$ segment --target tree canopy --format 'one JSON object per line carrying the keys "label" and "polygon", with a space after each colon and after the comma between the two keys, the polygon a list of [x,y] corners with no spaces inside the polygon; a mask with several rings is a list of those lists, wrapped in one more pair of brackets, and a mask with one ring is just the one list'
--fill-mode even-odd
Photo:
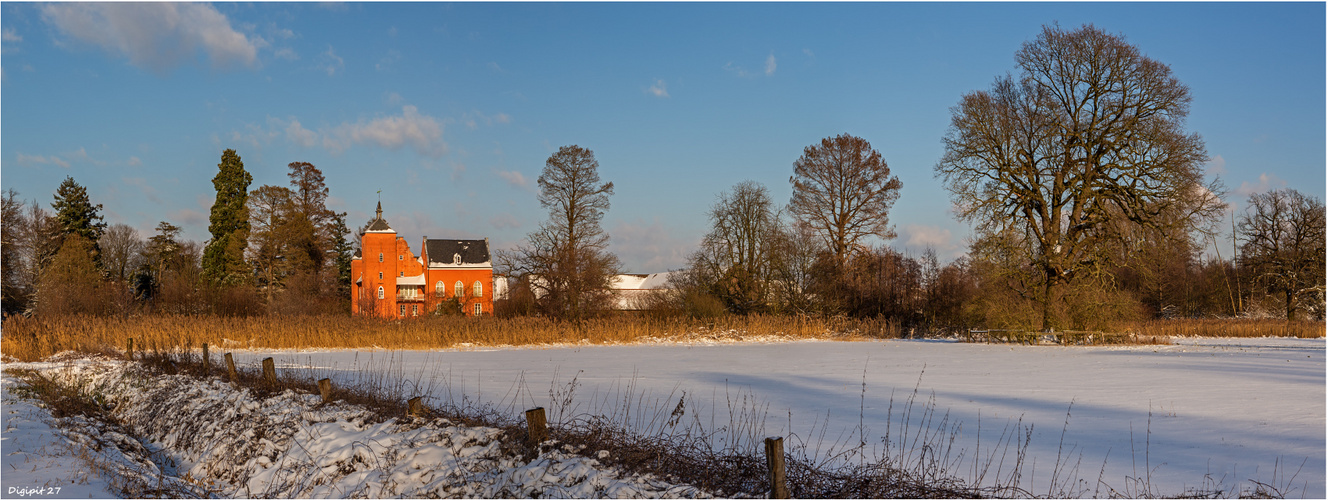
{"label": "tree canopy", "polygon": [[1168,66],[1147,57],[1124,39],[1089,25],[1072,31],[1050,25],[1015,54],[1020,75],[998,78],[991,89],[967,93],[953,109],[950,129],[943,141],[946,150],[935,171],[951,193],[959,218],[975,223],[979,238],[1005,248],[1033,265],[1042,288],[1043,328],[1052,327],[1049,304],[1056,299],[1057,287],[1085,274],[1100,271],[1111,258],[1104,242],[1123,240],[1122,230],[1142,229],[1152,238],[1183,237],[1219,216],[1223,208],[1218,181],[1205,185],[1202,166],[1208,159],[1201,136],[1183,130],[1191,99],[1188,88],[1176,79]]}

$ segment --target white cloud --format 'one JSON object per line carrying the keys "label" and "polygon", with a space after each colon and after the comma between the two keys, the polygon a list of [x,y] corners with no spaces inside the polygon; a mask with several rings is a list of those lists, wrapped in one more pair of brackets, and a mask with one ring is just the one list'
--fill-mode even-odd
{"label": "white cloud", "polygon": [[344,59],[336,55],[333,47],[329,45],[328,50],[320,55],[323,62],[320,68],[324,70],[329,76],[334,76],[335,73],[340,70],[344,70]]}
{"label": "white cloud", "polygon": [[490,225],[495,229],[499,230],[510,229],[516,229],[521,227],[521,221],[512,215],[506,213],[502,213],[491,217],[489,220]]}
{"label": "white cloud", "polygon": [[697,242],[684,240],[677,238],[657,220],[651,221],[637,220],[629,222],[624,221],[611,228],[611,249],[623,262],[624,272],[635,273],[658,272],[682,268],[685,264],[687,254],[695,249]]}
{"label": "white cloud", "polygon": [[283,47],[283,48],[276,50],[273,54],[274,57],[290,61],[299,60],[299,55],[292,48],[288,47]]}
{"label": "white cloud", "polygon": [[812,50],[808,48],[804,48],[801,52],[810,58],[815,59],[815,54]]}
{"label": "white cloud", "polygon": [[498,63],[494,62],[490,62],[486,64],[488,68],[496,72],[503,72],[503,70],[499,65]]}
{"label": "white cloud", "polygon": [[645,92],[659,98],[666,98],[670,97],[667,89],[667,85],[665,81],[661,79],[657,79],[654,84],[647,89]]}
{"label": "white cloud", "polygon": [[421,114],[415,106],[407,105],[402,108],[402,115],[377,118],[367,122],[344,123],[336,128],[323,133],[323,146],[334,153],[343,152],[353,144],[368,144],[390,149],[397,149],[408,145],[421,154],[439,158],[448,149],[442,138],[443,128],[441,122],[432,116]]}
{"label": "white cloud", "polygon": [[1225,159],[1220,155],[1213,155],[1206,164],[1205,172],[1209,174],[1222,175],[1227,173],[1227,172]]}
{"label": "white cloud", "polygon": [[129,166],[142,166],[142,163],[141,159],[135,156],[131,156],[126,163]]}
{"label": "white cloud", "polygon": [[292,117],[285,129],[287,140],[304,147],[312,147],[317,144],[318,134],[310,130],[303,128],[299,121]]}
{"label": "white cloud", "polygon": [[526,188],[529,184],[529,179],[527,178],[521,173],[517,171],[500,171],[496,171],[497,175],[506,181],[511,186],[519,188]]}
{"label": "white cloud", "polygon": [[9,28],[5,28],[0,36],[0,40],[4,42],[21,42],[23,39],[21,35],[17,34],[16,30]]}
{"label": "white cloud", "polygon": [[145,3],[116,2],[112,3],[57,3],[44,5],[41,10],[43,19],[65,35],[86,43],[96,45],[111,53],[126,56],[133,65],[161,73],[173,68],[192,57],[200,46],[206,52],[214,68],[227,68],[236,64],[252,68],[257,66],[258,38],[252,39],[234,29],[227,18],[209,4],[193,3]]}
{"label": "white cloud", "polygon": [[1243,198],[1247,198],[1252,195],[1266,192],[1277,189],[1283,188],[1287,186],[1287,182],[1274,175],[1265,172],[1260,175],[1256,184],[1252,184],[1248,182],[1244,182],[1233,192]]}
{"label": "white cloud", "polygon": [[771,53],[767,58],[764,65],[764,72],[766,76],[771,76],[775,73],[777,65],[775,56]]}
{"label": "white cloud", "polygon": [[912,224],[904,226],[899,229],[899,239],[907,250],[920,253],[928,248],[933,249],[940,260],[945,261],[952,260],[963,255],[964,249],[960,242],[956,240],[950,230],[936,226]]}
{"label": "white cloud", "polygon": [[41,155],[27,155],[20,153],[16,156],[16,161],[21,165],[44,165],[53,164],[65,168],[69,168],[70,164],[64,160],[56,156],[52,155],[48,157]]}

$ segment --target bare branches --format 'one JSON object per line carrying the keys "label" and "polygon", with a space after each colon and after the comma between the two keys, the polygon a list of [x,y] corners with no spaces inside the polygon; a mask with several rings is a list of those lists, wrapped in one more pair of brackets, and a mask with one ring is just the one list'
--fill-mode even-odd
{"label": "bare branches", "polygon": [[1239,257],[1241,264],[1254,270],[1256,280],[1271,291],[1284,293],[1287,319],[1293,319],[1302,298],[1309,308],[1321,316],[1323,310],[1325,269],[1325,209],[1323,203],[1292,189],[1286,189],[1251,195],[1246,213],[1238,219],[1237,236],[1242,243]]}
{"label": "bare branches", "polygon": [[824,139],[818,145],[808,146],[801,157],[794,163],[794,175],[789,179],[794,188],[789,210],[793,216],[819,233],[830,248],[841,267],[863,238],[873,235],[886,239],[895,237],[888,220],[888,211],[898,197],[902,184],[897,177],[891,176],[889,168],[879,153],[864,139],[846,134]]}
{"label": "bare branches", "polygon": [[1024,255],[1039,271],[1044,287],[1044,328],[1049,326],[1046,306],[1056,285],[1070,282],[1077,274],[1100,271],[1113,257],[1105,248],[1125,231],[1144,230],[1148,238],[1188,238],[1191,231],[1208,227],[1223,213],[1220,183],[1204,183],[1201,165],[1208,159],[1200,136],[1182,130],[1190,100],[1188,89],[1171,75],[1169,67],[1144,56],[1121,37],[1104,32],[1090,25],[1071,32],[1052,25],[1015,55],[1022,75],[997,79],[991,90],[966,94],[952,111],[952,125],[944,140],[945,153],[935,170],[951,193],[960,218],[973,222],[982,238],[1005,238],[1018,233]]}

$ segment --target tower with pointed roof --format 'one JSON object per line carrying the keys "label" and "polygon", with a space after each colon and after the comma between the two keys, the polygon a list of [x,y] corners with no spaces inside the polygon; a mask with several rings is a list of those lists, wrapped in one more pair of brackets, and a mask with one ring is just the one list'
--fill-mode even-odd
{"label": "tower with pointed roof", "polygon": [[459,312],[468,316],[492,315],[494,292],[503,293],[502,289],[495,290],[487,240],[424,239],[421,246],[421,256],[415,256],[404,239],[397,234],[383,217],[381,201],[377,204],[375,219],[371,221],[361,238],[361,248],[352,259],[352,313],[373,315],[388,318],[414,317],[438,313],[450,314]]}

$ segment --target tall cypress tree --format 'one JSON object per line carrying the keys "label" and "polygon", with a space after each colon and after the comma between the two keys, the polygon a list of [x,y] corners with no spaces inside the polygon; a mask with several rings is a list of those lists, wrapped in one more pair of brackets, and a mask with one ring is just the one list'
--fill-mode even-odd
{"label": "tall cypress tree", "polygon": [[245,170],[240,157],[233,149],[226,149],[222,154],[219,172],[213,180],[217,195],[211,209],[209,230],[212,237],[205,249],[202,262],[204,277],[214,283],[232,285],[244,282],[247,275],[244,255],[250,228],[247,204],[248,187],[252,181],[252,175]]}
{"label": "tall cypress tree", "polygon": [[76,234],[91,242],[92,259],[100,266],[100,248],[97,243],[101,237],[106,226],[100,213],[103,205],[91,203],[85,188],[74,181],[71,177],[67,177],[59,186],[54,196],[55,201],[52,206],[56,213],[55,218],[60,231],[61,243],[67,235]]}

